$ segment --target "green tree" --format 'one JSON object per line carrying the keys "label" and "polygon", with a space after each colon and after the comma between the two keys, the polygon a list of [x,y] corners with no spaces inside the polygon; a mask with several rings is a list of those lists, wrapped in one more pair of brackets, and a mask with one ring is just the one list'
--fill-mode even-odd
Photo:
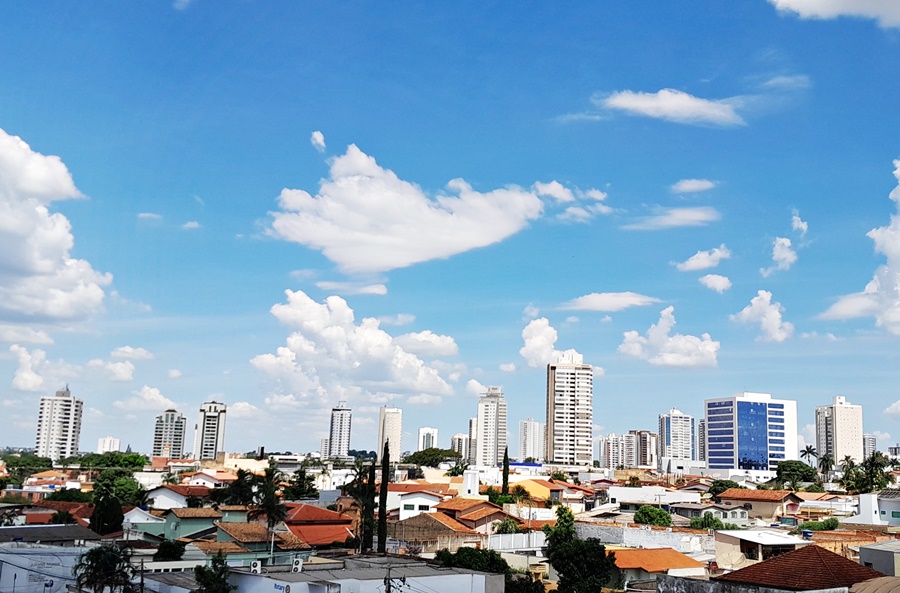
{"label": "green tree", "polygon": [[712,497],[716,497],[723,492],[730,489],[746,489],[738,484],[738,483],[731,480],[714,480],[711,484],[708,492]]}
{"label": "green tree", "polygon": [[510,517],[507,517],[501,521],[496,522],[493,527],[494,533],[501,534],[512,534],[519,533],[520,531],[519,527],[515,520]]}
{"label": "green tree", "polygon": [[315,479],[312,475],[308,475],[305,469],[301,468],[295,471],[290,478],[289,485],[283,489],[283,499],[288,500],[315,499],[319,498],[319,492],[314,483]]}
{"label": "green tree", "polygon": [[103,489],[95,492],[94,510],[89,522],[89,528],[96,533],[100,535],[121,531],[124,519],[121,503],[109,490]]}
{"label": "green tree", "polygon": [[453,467],[447,472],[448,476],[462,476],[469,466],[468,462],[461,459],[459,459]]}
{"label": "green tree", "polygon": [[28,454],[29,455],[8,455],[3,457],[8,471],[13,482],[20,484],[28,477],[34,473],[49,470],[53,468],[53,463],[51,459]]}
{"label": "green tree", "polygon": [[69,512],[64,510],[54,512],[50,519],[50,524],[73,524],[77,522],[76,518]]}
{"label": "green tree", "polygon": [[702,529],[707,530],[711,529],[716,530],[720,530],[725,529],[723,522],[719,518],[715,517],[712,513],[707,511],[703,515],[702,517],[693,517],[690,521],[690,527],[693,529]]}
{"label": "green tree", "polygon": [[220,552],[211,559],[209,568],[202,565],[197,565],[194,570],[195,579],[198,585],[196,589],[191,590],[191,593],[230,593],[239,587],[229,584],[229,568],[225,556]]}
{"label": "green tree", "polygon": [[57,490],[45,497],[45,501],[56,502],[69,502],[88,503],[94,500],[92,496],[77,489],[72,488],[70,489],[65,489]]}
{"label": "green tree", "polygon": [[267,528],[271,534],[275,526],[287,517],[287,507],[282,503],[278,493],[282,475],[275,465],[273,460],[264,471],[263,475],[257,478],[253,501],[253,507],[248,514],[248,518],[255,519],[265,516]]}
{"label": "green tree", "polygon": [[131,552],[129,548],[120,548],[113,544],[106,544],[90,549],[84,553],[72,569],[78,591],[88,587],[94,593],[102,593],[107,590],[111,593],[131,593],[135,591],[132,581],[134,571],[131,562]]}
{"label": "green tree", "polygon": [[778,463],[776,470],[776,476],[775,481],[780,485],[786,484],[794,487],[801,482],[815,482],[818,476],[816,469],[800,461],[794,460],[786,460]]}
{"label": "green tree", "polygon": [[572,512],[567,507],[559,506],[556,511],[557,521],[554,527],[544,526],[546,537],[546,555],[550,563],[559,575],[558,588],[559,593],[596,593],[609,583],[618,574],[613,553],[607,554],[604,545],[596,538],[582,540],[577,537]]}
{"label": "green tree", "polygon": [[509,593],[544,593],[545,589],[541,582],[534,582],[527,576],[515,574],[498,552],[491,550],[462,547],[455,553],[451,553],[446,548],[436,552],[435,559],[444,566],[461,568],[505,575],[505,585],[504,592]]}
{"label": "green tree", "polygon": [[501,494],[505,496],[509,495],[509,474],[510,468],[509,464],[508,447],[504,448],[503,462],[502,487]]}
{"label": "green tree", "polygon": [[163,540],[159,545],[157,550],[153,556],[153,561],[180,561],[184,555],[186,544],[181,542],[170,540]]}
{"label": "green tree", "polygon": [[123,505],[132,506],[144,506],[148,504],[147,491],[134,479],[132,470],[119,468],[102,470],[94,482],[95,493],[98,489],[111,492]]}
{"label": "green tree", "polygon": [[454,462],[459,460],[461,456],[455,450],[449,449],[443,449],[432,447],[410,454],[404,458],[404,463],[416,465],[423,467],[431,467],[435,468],[443,462]]}
{"label": "green tree", "polygon": [[388,488],[390,473],[390,460],[389,441],[385,440],[382,454],[381,473],[381,481],[379,495],[378,520],[378,543],[377,550],[379,554],[386,554],[387,528],[387,502]]}
{"label": "green tree", "polygon": [[249,506],[254,504],[255,488],[257,477],[250,472],[239,468],[236,473],[236,479],[230,484],[223,488],[216,488],[210,494],[210,499],[214,502],[222,504],[229,504]]}
{"label": "green tree", "polygon": [[643,505],[634,514],[634,522],[642,524],[647,524],[666,527],[671,526],[672,522],[671,516],[668,512],[661,508],[648,505]]}
{"label": "green tree", "polygon": [[835,462],[834,457],[830,454],[826,453],[819,456],[818,463],[819,469],[827,481],[828,478],[833,469]]}
{"label": "green tree", "polygon": [[569,480],[569,475],[561,471],[554,471],[550,476],[551,480],[556,480],[566,482]]}

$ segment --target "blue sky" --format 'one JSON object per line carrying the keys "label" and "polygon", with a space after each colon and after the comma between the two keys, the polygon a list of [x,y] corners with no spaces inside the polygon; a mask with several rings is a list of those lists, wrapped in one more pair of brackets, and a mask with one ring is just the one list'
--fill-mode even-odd
{"label": "blue sky", "polygon": [[699,416],[703,399],[756,390],[799,401],[800,434],[809,439],[814,407],[841,393],[864,407],[865,427],[884,447],[900,439],[900,237],[897,116],[900,9],[883,2],[783,0],[743,2],[531,4],[512,10],[503,3],[280,5],[244,1],[178,2],[12,5],[0,20],[0,370],[1,445],[32,444],[38,398],[67,384],[86,404],[82,448],[111,433],[138,450],[149,449],[153,416],[173,405],[193,418],[200,402],[213,398],[229,404],[227,449],[317,450],[332,406],[344,398],[354,410],[352,448],[375,448],[377,407],[387,402],[404,409],[404,449],[413,449],[418,426],[436,426],[442,447],[475,413],[479,386],[501,385],[509,401],[512,452],[520,419],[544,417],[545,365],[557,351],[576,349],[595,367],[596,434],[655,427],[657,415],[674,406]]}

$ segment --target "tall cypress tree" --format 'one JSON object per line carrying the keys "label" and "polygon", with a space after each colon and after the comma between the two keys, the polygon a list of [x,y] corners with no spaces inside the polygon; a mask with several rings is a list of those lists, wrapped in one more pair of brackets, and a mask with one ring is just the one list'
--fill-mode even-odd
{"label": "tall cypress tree", "polygon": [[501,495],[506,496],[509,494],[509,465],[508,446],[504,450],[503,463],[502,486]]}
{"label": "tall cypress tree", "polygon": [[382,554],[386,554],[387,526],[387,501],[390,465],[389,441],[385,440],[382,456],[381,479],[379,498],[378,527],[378,553]]}
{"label": "tall cypress tree", "polygon": [[362,517],[363,526],[362,549],[364,552],[371,551],[373,547],[375,520],[374,514],[375,504],[375,479],[376,473],[374,459],[369,467],[368,478],[364,486]]}

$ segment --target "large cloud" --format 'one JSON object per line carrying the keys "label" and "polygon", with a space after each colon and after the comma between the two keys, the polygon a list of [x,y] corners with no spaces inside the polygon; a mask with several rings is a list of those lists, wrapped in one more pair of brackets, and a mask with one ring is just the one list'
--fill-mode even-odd
{"label": "large cloud", "polygon": [[[844,319],[869,316],[874,317],[878,326],[883,327],[893,334],[900,335],[900,213],[892,214],[889,225],[870,230],[867,236],[875,242],[875,251],[886,256],[886,263],[877,268],[872,279],[861,292],[843,296],[828,309],[821,317],[828,319]],[[890,199],[896,202],[900,210],[900,160],[894,160],[894,175],[898,181],[898,186],[894,188],[890,194]]]}
{"label": "large cloud", "polygon": [[354,273],[381,272],[435,259],[443,258],[498,242],[516,233],[542,214],[544,205],[536,192],[517,187],[511,187],[480,193],[462,179],[454,179],[448,183],[449,193],[432,198],[416,185],[401,179],[392,171],[379,166],[373,158],[351,144],[344,155],[334,158],[331,163],[330,178],[322,180],[316,197],[300,189],[284,189],[278,199],[282,211],[274,213],[269,234],[319,250],[345,272]]}
{"label": "large cloud", "polygon": [[674,307],[670,306],[661,312],[659,321],[648,329],[644,337],[636,331],[625,332],[623,341],[618,350],[623,354],[645,360],[654,365],[674,367],[708,367],[717,365],[717,353],[721,344],[711,339],[710,334],[704,334],[700,337],[680,334],[669,335],[676,322],[674,316]]}
{"label": "large cloud", "polygon": [[796,13],[802,18],[830,19],[844,16],[875,19],[881,27],[900,27],[900,4],[892,0],[769,0],[779,11]]}
{"label": "large cloud", "polygon": [[742,323],[759,323],[762,332],[760,339],[764,341],[770,341],[781,342],[789,338],[793,334],[794,326],[789,322],[783,321],[784,308],[779,302],[772,302],[772,293],[764,290],[759,290],[757,296],[753,298],[748,306],[738,313],[730,316],[730,320]]}
{"label": "large cloud", "polygon": [[530,367],[538,368],[555,361],[564,354],[574,354],[575,350],[560,351],[555,349],[555,344],[558,338],[557,331],[550,324],[547,318],[539,318],[531,321],[522,331],[523,345],[519,352]]}
{"label": "large cloud", "polygon": [[84,318],[100,309],[104,298],[104,287],[111,282],[112,276],[95,271],[86,260],[72,258],[70,254],[74,241],[68,219],[60,213],[51,213],[49,207],[53,202],[81,197],[66,167],[58,157],[43,155],[32,150],[23,140],[0,129],[0,318],[18,322],[30,320],[68,320]]}
{"label": "large cloud", "polygon": [[281,322],[294,329],[285,344],[272,353],[258,355],[250,361],[264,375],[272,394],[265,400],[269,406],[287,410],[306,409],[316,413],[340,400],[361,403],[380,402],[403,396],[444,395],[452,393],[452,389],[437,370],[403,347],[400,342],[415,343],[416,348],[438,350],[448,354],[452,338],[427,332],[406,335],[406,341],[395,338],[380,328],[380,322],[374,318],[364,318],[357,324],[353,311],[345,300],[332,295],[322,303],[316,302],[303,292],[287,290],[287,303],[273,305],[271,312]]}

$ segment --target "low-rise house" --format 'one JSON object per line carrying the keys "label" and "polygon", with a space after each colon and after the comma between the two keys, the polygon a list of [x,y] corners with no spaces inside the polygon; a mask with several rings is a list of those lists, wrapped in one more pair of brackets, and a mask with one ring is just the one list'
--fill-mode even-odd
{"label": "low-rise house", "polygon": [[295,504],[289,503],[287,516],[284,523],[291,533],[307,544],[314,547],[327,547],[337,543],[343,543],[350,537],[354,536],[352,517],[347,515],[307,504]]}
{"label": "low-rise house", "polygon": [[136,507],[124,514],[123,529],[126,534],[129,538],[143,534],[161,537],[165,534],[166,528],[166,520],[162,514],[156,514],[138,507]]}
{"label": "low-rise house", "polygon": [[305,552],[309,555],[311,547],[287,529],[270,532],[263,523],[229,523],[217,522],[216,542],[234,542],[251,552],[261,554],[259,560],[268,559],[270,548],[274,546],[275,551],[288,552]]}
{"label": "low-rise house", "polygon": [[565,487],[554,481],[535,478],[521,480],[515,483],[516,486],[521,486],[527,491],[530,498],[537,501],[550,501],[558,503],[562,503],[563,495],[566,491]]}
{"label": "low-rise house", "polygon": [[660,486],[642,486],[638,487],[612,486],[607,489],[607,499],[609,503],[618,503],[622,510],[637,510],[640,506],[647,505],[661,506],[666,507],[672,504],[684,502],[690,502],[697,503],[701,502],[701,495],[697,492],[674,490]]}
{"label": "low-rise house", "polygon": [[[402,506],[401,497],[406,494],[416,492],[430,492],[440,496],[439,501],[450,494],[448,484],[432,484],[418,481],[414,482],[395,483],[393,482],[388,483],[387,508],[389,512],[394,511],[402,510]],[[400,519],[409,518],[401,512]]]}
{"label": "low-rise house", "polygon": [[666,574],[702,577],[707,575],[706,565],[686,555],[671,548],[642,549],[634,548],[614,549],[615,564],[620,571],[626,585],[634,581],[645,581],[654,580],[658,574]]}
{"label": "low-rise house", "polygon": [[461,498],[454,498],[442,502],[434,507],[437,512],[445,514],[472,530],[482,534],[488,534],[493,533],[493,524],[502,521],[511,516],[505,512],[497,505],[484,500]]}
{"label": "low-rise house", "polygon": [[18,542],[25,543],[39,543],[48,545],[69,547],[74,546],[83,546],[86,541],[99,541],[101,537],[83,525],[69,525],[35,525],[8,527],[0,527],[0,543]]}
{"label": "low-rise house", "polygon": [[388,523],[389,537],[398,541],[401,547],[409,549],[416,549],[426,553],[433,553],[445,548],[453,552],[462,547],[484,547],[487,536],[477,532],[446,514],[439,512],[423,513],[405,520]]}
{"label": "low-rise house", "polygon": [[799,547],[813,545],[810,541],[775,530],[754,530],[720,530],[715,532],[715,550],[716,562],[720,569],[733,570],[764,561],[774,557],[794,550]]}
{"label": "low-rise house", "polygon": [[172,540],[190,537],[198,537],[206,532],[211,534],[216,522],[222,520],[222,513],[212,508],[174,508],[168,510],[164,516],[165,522],[164,533],[160,534],[165,538]]}
{"label": "low-rise house", "polygon": [[221,487],[227,486],[238,480],[235,474],[225,471],[213,469],[203,469],[189,477],[188,485],[193,486],[205,486],[211,489]]}
{"label": "low-rise house", "polygon": [[197,486],[165,484],[148,491],[148,498],[152,500],[152,507],[158,509],[187,508],[189,499],[207,500],[209,496],[210,488],[206,486]]}
{"label": "low-rise house", "polygon": [[399,519],[402,520],[412,517],[423,512],[434,512],[435,507],[443,501],[443,495],[433,492],[425,490],[414,490],[401,493],[399,497]]}
{"label": "low-rise house", "polygon": [[741,527],[745,527],[749,524],[748,511],[742,507],[710,502],[703,503],[677,503],[669,505],[670,512],[676,515],[690,519],[697,518],[702,518],[706,513],[710,513],[716,518],[720,520],[724,523],[729,523]]}
{"label": "low-rise house", "polygon": [[768,522],[777,522],[780,517],[796,515],[799,510],[802,499],[793,492],[784,490],[755,490],[732,488],[721,493],[717,498],[719,502],[736,506],[744,506],[749,512],[749,518],[758,518]]}
{"label": "low-rise house", "polygon": [[900,576],[900,540],[894,539],[859,547],[859,563],[864,566],[871,568],[889,576]]}

